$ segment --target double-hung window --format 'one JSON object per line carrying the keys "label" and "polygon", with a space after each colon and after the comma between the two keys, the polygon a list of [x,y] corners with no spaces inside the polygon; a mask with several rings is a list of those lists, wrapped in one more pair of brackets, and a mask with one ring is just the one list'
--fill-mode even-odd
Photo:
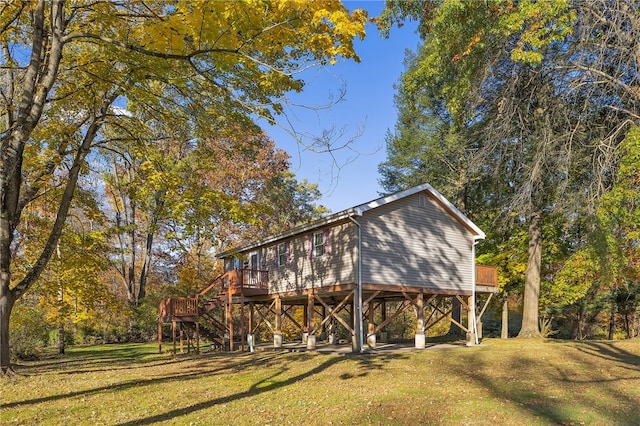
{"label": "double-hung window", "polygon": [[277,245],[277,265],[280,266],[284,266],[288,263],[289,253],[289,244],[288,242],[284,242]]}
{"label": "double-hung window", "polygon": [[325,243],[325,233],[321,231],[322,232],[315,232],[313,235],[313,245],[312,249],[313,257],[319,257],[324,255],[326,251]]}

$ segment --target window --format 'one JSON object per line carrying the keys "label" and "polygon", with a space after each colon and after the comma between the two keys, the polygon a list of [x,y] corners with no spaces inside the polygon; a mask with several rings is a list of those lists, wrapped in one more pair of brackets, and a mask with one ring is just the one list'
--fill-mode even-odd
{"label": "window", "polygon": [[277,254],[276,252],[277,260],[277,265],[279,266],[283,266],[289,263],[289,244],[288,242],[284,242],[277,245]]}
{"label": "window", "polygon": [[313,257],[319,257],[325,254],[325,236],[324,232],[317,232],[313,234]]}
{"label": "window", "polygon": [[314,232],[309,235],[309,258],[314,258],[323,256],[331,254],[330,253],[329,234],[328,230],[324,229],[326,230]]}
{"label": "window", "polygon": [[258,261],[258,254],[256,253],[252,253],[250,256],[250,258],[249,269],[256,270],[260,269],[259,268]]}

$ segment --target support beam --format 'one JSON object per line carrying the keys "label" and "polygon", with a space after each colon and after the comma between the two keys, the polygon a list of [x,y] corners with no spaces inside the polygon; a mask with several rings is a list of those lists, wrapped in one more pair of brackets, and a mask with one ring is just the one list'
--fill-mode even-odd
{"label": "support beam", "polygon": [[245,351],[245,347],[246,325],[244,299],[244,295],[242,292],[240,295],[240,331],[241,347],[241,351],[243,352]]}
{"label": "support beam", "polygon": [[[387,308],[386,301],[383,300],[380,305],[381,315],[381,319],[382,323],[386,323],[387,315]],[[388,333],[385,328],[381,328],[380,331],[380,341],[385,344],[388,340]],[[375,333],[375,328],[374,331]]]}
{"label": "support beam", "polygon": [[493,294],[494,293],[489,293],[489,295],[480,312],[477,318],[478,318],[479,321],[482,317],[492,298]]}
{"label": "support beam", "polygon": [[281,348],[283,343],[282,328],[282,302],[280,297],[276,295],[275,304],[275,320],[274,343],[274,348]]}
{"label": "support beam", "polygon": [[368,304],[368,311],[367,336],[366,340],[368,348],[376,348],[376,343],[375,322],[374,324],[375,316],[375,307],[371,300],[373,299],[368,299],[367,306]]}
{"label": "support beam", "polygon": [[[263,314],[261,309],[264,305],[257,305],[259,306],[254,306],[257,313],[260,318],[260,320],[256,322],[251,330],[251,333],[255,334],[257,329],[264,323],[266,324],[272,333],[274,333],[274,327],[268,319],[267,320],[266,314]],[[275,299],[267,308],[267,312],[274,313]]]}
{"label": "support beam", "polygon": [[316,350],[316,341],[314,321],[315,312],[314,307],[314,293],[311,289],[308,293],[307,308],[307,322],[306,326],[308,335],[307,336],[307,342],[306,342],[308,350]]}
{"label": "support beam", "polygon": [[475,311],[474,300],[473,296],[469,296],[467,306],[467,345],[472,346],[476,344],[476,335],[474,331],[475,329],[474,325],[475,317]]}
{"label": "support beam", "polygon": [[[255,330],[263,323],[265,323],[270,330],[271,332],[275,334],[275,328],[262,312],[260,308],[256,308],[256,313],[260,316],[261,320],[256,324],[251,333],[255,333]],[[272,308],[273,304],[269,307],[268,311],[273,312]]]}
{"label": "support beam", "polygon": [[417,319],[416,327],[415,342],[415,349],[424,349],[426,346],[425,328],[424,305],[424,297],[422,291],[416,295],[415,303]]}
{"label": "support beam", "polygon": [[489,293],[489,295],[482,308],[480,313],[477,316],[477,324],[476,324],[478,336],[477,337],[482,340],[483,336],[482,317],[492,298],[493,294],[494,293]]}
{"label": "support beam", "polygon": [[[430,305],[434,310],[441,314],[441,318],[440,316],[435,322],[430,324],[427,328],[428,329],[432,327],[436,324],[441,320],[447,317],[451,314],[452,310],[452,309],[443,312],[441,309],[433,305]],[[464,326],[463,325],[452,318],[449,320],[454,323],[460,327],[460,328],[466,332],[470,331]]]}
{"label": "support beam", "polygon": [[[296,320],[289,312],[289,311],[292,307],[296,306],[292,305],[282,311],[283,315],[290,320],[296,328],[302,332],[303,332],[303,325],[299,324]],[[305,318],[304,322],[305,326],[307,321]]]}
{"label": "support beam", "polygon": [[[301,332],[302,336],[302,343],[305,344],[307,343],[307,337],[309,332],[308,325],[309,312],[308,303],[307,305],[303,305],[303,316]],[[310,315],[313,315],[312,311]]]}
{"label": "support beam", "polygon": [[375,292],[365,300],[363,301],[363,305],[369,305],[371,301],[373,301],[381,292],[382,291],[377,291]]}
{"label": "support beam", "polygon": [[255,306],[253,302],[249,302],[249,307],[248,329],[249,334],[253,334],[255,321],[254,317],[255,313]]}
{"label": "support beam", "polygon": [[179,324],[179,339],[180,353],[182,354],[184,353],[183,346],[183,341],[184,335],[183,324],[181,321]]}
{"label": "support beam", "polygon": [[249,347],[249,351],[253,353],[255,349],[254,350],[255,342],[255,334],[253,334],[254,320],[254,303],[249,301],[249,311],[247,329],[247,342]]}
{"label": "support beam", "polygon": [[[346,305],[350,299],[354,292],[355,291],[350,291],[344,298],[334,309],[330,309],[332,308],[317,294],[314,295],[315,299],[317,300],[324,306],[329,310],[329,316],[325,317],[320,326],[325,323],[331,318],[333,317],[345,327],[353,335],[354,332],[350,325],[340,317],[337,314],[344,308],[346,308]],[[314,334],[316,330],[313,330]]]}
{"label": "support beam", "polygon": [[401,302],[401,304],[397,311],[376,327],[374,331],[376,333],[391,322],[410,307],[412,306],[412,304]]}
{"label": "support beam", "polygon": [[226,313],[226,323],[227,321],[226,327],[228,331],[229,337],[229,351],[234,351],[234,341],[233,318],[233,310],[232,295],[230,287],[227,294],[228,297]]}
{"label": "support beam", "polygon": [[200,326],[199,321],[197,321],[195,322],[196,342],[196,346],[195,350],[196,354],[199,354],[200,338]]}
{"label": "support beam", "polygon": [[509,316],[508,311],[508,292],[504,291],[502,302],[502,306],[501,329],[501,339],[508,339],[508,320]]}
{"label": "support beam", "polygon": [[176,337],[177,339],[176,332],[176,322],[174,319],[172,322],[172,326],[173,344],[173,354],[175,357],[177,349],[176,346]]}

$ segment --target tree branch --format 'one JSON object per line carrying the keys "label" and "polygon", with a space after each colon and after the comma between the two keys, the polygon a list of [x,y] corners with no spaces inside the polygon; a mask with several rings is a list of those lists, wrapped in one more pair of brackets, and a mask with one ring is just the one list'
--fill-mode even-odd
{"label": "tree branch", "polygon": [[113,45],[122,49],[143,54],[144,55],[164,59],[187,60],[203,54],[216,53],[239,54],[239,49],[223,49],[219,48],[205,49],[201,49],[195,50],[187,54],[180,54],[164,53],[148,49],[108,37],[89,33],[73,33],[63,37],[63,42],[67,42],[74,39],[87,39],[98,40]]}

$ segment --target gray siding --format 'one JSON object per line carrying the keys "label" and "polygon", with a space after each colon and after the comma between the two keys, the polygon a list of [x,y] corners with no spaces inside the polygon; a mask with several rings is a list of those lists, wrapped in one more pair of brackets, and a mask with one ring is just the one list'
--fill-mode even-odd
{"label": "gray siding", "polygon": [[[310,231],[280,242],[286,241],[289,245],[289,262],[285,265],[279,266],[277,260],[276,253],[277,243],[241,253],[246,256],[255,251],[260,251],[260,269],[269,270],[269,289],[270,293],[288,292],[306,289],[353,283],[356,258],[355,225],[350,222],[336,224]],[[311,240],[313,232],[327,231],[328,252],[319,257],[310,257]],[[225,261],[225,267],[232,264],[230,261]]]}
{"label": "gray siding", "polygon": [[[472,286],[472,271],[471,246],[473,242],[472,234],[428,195],[416,194],[381,206],[365,212],[358,220],[362,226],[363,283],[420,286],[431,288],[457,290],[470,290]],[[419,204],[421,195],[426,203]]]}

